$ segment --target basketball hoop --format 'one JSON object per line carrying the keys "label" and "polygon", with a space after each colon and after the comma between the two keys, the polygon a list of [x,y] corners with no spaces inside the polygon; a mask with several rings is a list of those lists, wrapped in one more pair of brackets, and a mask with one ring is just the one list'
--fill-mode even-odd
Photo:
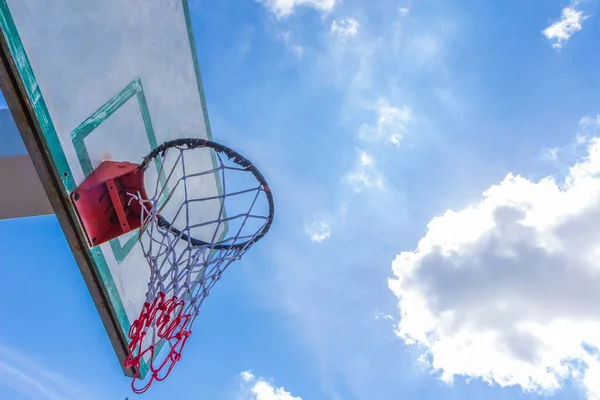
{"label": "basketball hoop", "polygon": [[[272,194],[266,181],[258,169],[244,157],[228,147],[204,139],[178,139],[162,144],[143,159],[139,169],[144,175],[144,185],[140,190],[126,192],[129,197],[126,207],[140,211],[139,241],[144,256],[150,268],[150,278],[145,302],[139,316],[129,330],[129,353],[124,366],[136,370],[132,385],[134,392],[143,393],[156,381],[164,380],[181,357],[182,350],[191,334],[191,328],[203,302],[224,271],[232,262],[240,259],[247,250],[267,233],[273,220],[274,206]],[[216,178],[221,192],[205,193],[198,189],[209,186],[204,182]],[[148,382],[142,387],[137,386],[143,362],[148,364]],[[195,160],[211,159],[212,163],[198,164]],[[210,152],[212,157],[199,157],[199,152]],[[161,346],[168,346],[168,351],[161,352]],[[148,166],[157,164],[157,171]]]}

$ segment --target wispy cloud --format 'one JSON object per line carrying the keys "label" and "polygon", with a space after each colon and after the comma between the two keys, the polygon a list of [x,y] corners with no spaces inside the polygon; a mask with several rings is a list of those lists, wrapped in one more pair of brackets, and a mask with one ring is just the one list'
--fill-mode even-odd
{"label": "wispy cloud", "polygon": [[392,266],[395,279],[389,280],[389,286],[399,299],[400,320],[397,333],[407,344],[416,344],[425,349],[424,360],[445,382],[451,382],[455,376],[477,378],[503,386],[519,385],[526,391],[547,392],[560,388],[564,380],[570,378],[581,381],[588,391],[589,399],[600,399],[597,377],[590,375],[600,368],[596,355],[600,348],[600,320],[598,316],[600,235],[596,223],[600,210],[600,138],[586,140],[587,154],[570,166],[563,180],[550,176],[537,181],[511,174],[484,192],[480,201],[459,211],[447,211],[429,222],[427,232],[414,250],[399,253]]}
{"label": "wispy cloud", "polygon": [[312,8],[326,14],[332,11],[336,3],[336,0],[257,0],[263,4],[274,14],[279,18],[282,19],[286,18],[293,14],[297,7],[304,6]]}
{"label": "wispy cloud", "polygon": [[407,16],[409,14],[410,10],[408,7],[399,7],[398,10],[399,14],[403,16]]}
{"label": "wispy cloud", "polygon": [[93,399],[97,398],[92,388],[84,388],[83,385],[53,371],[33,360],[27,355],[7,346],[0,344],[0,384],[9,387],[27,398],[34,400],[68,400]]}
{"label": "wispy cloud", "polygon": [[[391,379],[402,369],[397,364],[382,371],[381,360],[385,357],[394,357],[389,341],[384,344],[379,335],[389,335],[390,320],[384,315],[376,322],[372,311],[390,298],[378,289],[389,273],[382,249],[390,243],[395,232],[405,228],[408,220],[406,194],[387,180],[386,169],[392,170],[393,157],[409,147],[397,149],[410,139],[420,120],[425,118],[420,110],[412,109],[419,103],[412,82],[403,80],[408,75],[420,80],[434,69],[422,69],[421,65],[445,65],[440,57],[445,47],[447,18],[425,16],[417,22],[398,9],[399,2],[382,2],[380,9],[387,7],[382,16],[370,19],[375,14],[364,10],[335,16],[337,23],[321,19],[319,29],[300,29],[290,21],[285,22],[292,32],[291,36],[307,47],[302,70],[322,94],[333,89],[331,113],[339,106],[339,125],[347,134],[343,143],[334,148],[340,154],[330,171],[338,175],[339,186],[327,185],[324,196],[315,195],[303,187],[295,197],[302,197],[308,201],[289,201],[287,213],[303,208],[297,220],[302,225],[294,224],[291,230],[305,239],[293,243],[278,239],[272,257],[273,272],[266,280],[273,280],[277,293],[272,291],[264,295],[278,299],[269,303],[284,310],[316,359],[317,371],[328,397],[337,400],[349,397],[364,398],[377,397],[376,381]],[[316,209],[328,217],[325,221],[332,231],[306,230],[306,217]],[[355,243],[369,237],[377,237],[379,244],[366,252]],[[431,38],[427,51],[417,51],[424,38]],[[342,16],[354,16],[358,24],[342,23]],[[318,246],[305,238],[321,239],[331,234]],[[343,249],[330,248],[342,242]],[[436,85],[445,79],[435,76]]]}
{"label": "wispy cloud", "polygon": [[268,382],[260,377],[256,377],[249,371],[245,371],[240,374],[240,378],[242,382],[241,394],[238,397],[239,400],[302,400],[302,398],[293,396],[282,387],[278,387]]}
{"label": "wispy cloud", "polygon": [[563,9],[561,18],[543,30],[542,32],[552,43],[553,48],[560,49],[571,37],[575,33],[582,30],[582,22],[590,17],[584,14],[583,11],[578,10],[579,1],[572,1],[571,4]]}
{"label": "wispy cloud", "polygon": [[359,156],[359,159],[358,164],[362,167],[364,167],[369,166],[373,164],[373,157],[366,152],[362,151]]}
{"label": "wispy cloud", "polygon": [[375,313],[375,319],[378,320],[388,320],[392,321],[395,319],[390,314],[386,314],[378,311],[376,312]]}
{"label": "wispy cloud", "polygon": [[320,221],[315,221],[305,227],[306,234],[308,235],[311,241],[316,242],[321,242],[331,237],[331,229],[328,223],[322,220]]}
{"label": "wispy cloud", "polygon": [[551,147],[549,148],[544,148],[542,151],[542,158],[552,161],[557,161],[559,157],[560,148],[558,147]]}
{"label": "wispy cloud", "polygon": [[303,56],[304,50],[301,46],[293,42],[291,35],[291,33],[288,29],[288,31],[281,32],[278,36],[285,44],[287,49],[293,53],[297,58],[299,60],[301,60]]}
{"label": "wispy cloud", "polygon": [[362,192],[365,188],[370,189],[382,189],[384,186],[384,178],[382,173],[377,167],[373,158],[370,154],[365,151],[360,151],[356,163],[351,171],[346,174],[345,178],[347,181],[353,188],[355,192]]}
{"label": "wispy cloud", "polygon": [[600,114],[598,114],[594,116],[589,116],[583,117],[580,119],[579,124],[582,128],[596,127],[600,127]]}
{"label": "wispy cloud", "polygon": [[331,29],[331,33],[344,40],[348,38],[356,36],[358,33],[360,25],[356,19],[349,17],[344,17],[346,18],[337,19],[332,22]]}
{"label": "wispy cloud", "polygon": [[379,135],[387,139],[395,145],[399,145],[400,141],[408,131],[407,127],[412,119],[412,113],[411,109],[405,106],[401,108],[399,108],[392,106],[385,100],[380,103],[377,127]]}
{"label": "wispy cloud", "polygon": [[413,121],[413,114],[411,108],[404,106],[398,107],[391,105],[387,99],[383,99],[378,102],[376,111],[377,117],[375,124],[364,124],[361,128],[358,137],[366,141],[379,141],[384,140],[398,146],[409,130],[409,126]]}

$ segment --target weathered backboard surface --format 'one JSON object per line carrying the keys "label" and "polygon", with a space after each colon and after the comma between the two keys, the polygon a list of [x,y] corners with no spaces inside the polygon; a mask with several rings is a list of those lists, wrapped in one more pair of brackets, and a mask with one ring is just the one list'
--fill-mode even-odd
{"label": "weathered backboard surface", "polygon": [[[187,0],[0,0],[0,18],[2,54],[0,81],[4,95],[94,300],[121,364],[127,353],[127,331],[143,307],[150,269],[142,256],[135,232],[90,249],[68,195],[105,159],[138,162],[157,145],[168,140],[183,137],[211,138],[191,27]],[[200,188],[207,194],[219,192],[219,184],[213,180]]]}

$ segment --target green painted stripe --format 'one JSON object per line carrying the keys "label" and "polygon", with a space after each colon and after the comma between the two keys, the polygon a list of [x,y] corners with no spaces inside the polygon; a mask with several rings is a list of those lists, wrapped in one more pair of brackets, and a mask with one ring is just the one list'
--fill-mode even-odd
{"label": "green painted stripe", "polygon": [[141,90],[141,86],[138,78],[125,87],[124,89],[87,118],[77,127],[71,132],[71,136],[74,147],[84,173],[87,178],[94,170],[89,154],[85,145],[84,139],[93,131],[116,111]]}

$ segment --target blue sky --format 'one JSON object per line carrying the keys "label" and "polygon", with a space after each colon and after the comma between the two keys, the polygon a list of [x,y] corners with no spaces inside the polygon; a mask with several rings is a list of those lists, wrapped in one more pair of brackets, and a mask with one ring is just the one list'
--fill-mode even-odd
{"label": "blue sky", "polygon": [[[395,1],[319,0],[189,0],[214,139],[236,149],[255,162],[271,183],[277,203],[276,221],[269,235],[228,271],[204,305],[182,359],[166,382],[156,384],[141,399],[295,400],[300,399],[542,399],[599,399],[600,316],[597,305],[599,238],[596,223],[600,183],[600,97],[598,1],[448,0]],[[123,399],[132,395],[56,219],[50,216],[0,222],[3,279],[0,285],[0,399]]]}

